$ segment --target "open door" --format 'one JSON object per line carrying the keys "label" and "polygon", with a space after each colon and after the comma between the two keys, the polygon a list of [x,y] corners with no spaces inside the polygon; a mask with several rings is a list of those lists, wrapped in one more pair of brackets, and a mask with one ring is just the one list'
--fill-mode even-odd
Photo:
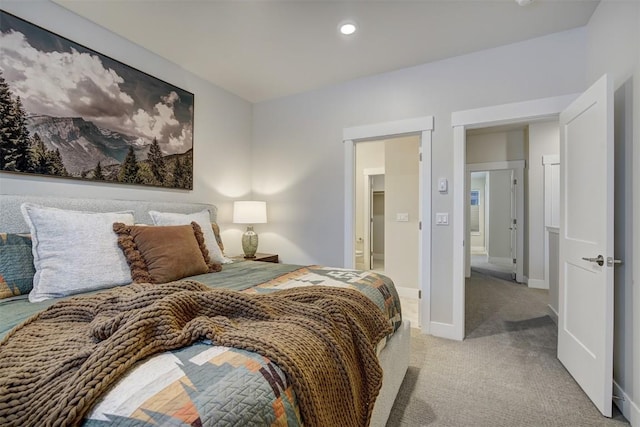
{"label": "open door", "polygon": [[613,97],[612,84],[606,74],[560,114],[560,257],[558,357],[603,415],[610,417],[612,409],[613,341],[613,232],[614,194]]}

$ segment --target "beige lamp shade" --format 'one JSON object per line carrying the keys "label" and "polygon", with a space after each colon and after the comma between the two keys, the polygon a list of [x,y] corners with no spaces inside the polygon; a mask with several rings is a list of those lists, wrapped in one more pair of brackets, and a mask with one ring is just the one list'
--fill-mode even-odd
{"label": "beige lamp shade", "polygon": [[266,202],[262,201],[235,201],[233,211],[233,223],[244,224],[250,224],[267,223]]}

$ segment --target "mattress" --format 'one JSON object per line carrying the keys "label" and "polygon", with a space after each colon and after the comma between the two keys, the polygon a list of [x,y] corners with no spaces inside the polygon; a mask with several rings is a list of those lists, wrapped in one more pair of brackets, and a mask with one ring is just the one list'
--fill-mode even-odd
{"label": "mattress", "polygon": [[[209,342],[199,342],[193,345],[176,350],[157,354],[140,362],[115,384],[94,406],[83,422],[88,426],[116,425],[123,426],[147,424],[156,425],[303,425],[300,412],[291,381],[275,363],[255,352],[213,345]],[[244,261],[225,265],[222,272],[189,277],[212,288],[226,288],[248,293],[268,293],[283,289],[310,286],[329,286],[355,289],[364,294],[386,314],[395,332],[402,323],[400,303],[393,283],[386,277],[373,272],[315,266],[302,266]],[[0,338],[17,325],[55,302],[51,300],[30,304],[24,297],[0,301]]]}

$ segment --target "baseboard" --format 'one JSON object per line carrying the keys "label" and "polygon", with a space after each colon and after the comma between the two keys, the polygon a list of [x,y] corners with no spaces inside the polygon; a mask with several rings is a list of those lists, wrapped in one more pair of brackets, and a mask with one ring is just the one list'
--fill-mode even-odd
{"label": "baseboard", "polygon": [[548,304],[547,306],[550,312],[550,316],[555,323],[558,324],[558,312],[550,305],[552,304]]}
{"label": "baseboard", "polygon": [[540,289],[549,289],[548,283],[544,280],[536,279],[526,278],[526,284],[527,282],[529,288]]}
{"label": "baseboard", "polygon": [[460,337],[457,330],[453,324],[449,324],[438,322],[433,322],[433,321],[429,323],[429,333],[434,336],[453,340],[462,341],[464,338],[464,336]]}
{"label": "baseboard", "polygon": [[623,398],[621,399],[614,399],[613,402],[619,409],[625,417],[630,423],[632,427],[640,427],[640,407],[630,399],[630,398],[619,385],[616,381],[613,381],[613,395]]}
{"label": "baseboard", "polygon": [[396,286],[396,288],[399,297],[406,298],[419,299],[419,289],[413,288],[404,287],[400,287]]}

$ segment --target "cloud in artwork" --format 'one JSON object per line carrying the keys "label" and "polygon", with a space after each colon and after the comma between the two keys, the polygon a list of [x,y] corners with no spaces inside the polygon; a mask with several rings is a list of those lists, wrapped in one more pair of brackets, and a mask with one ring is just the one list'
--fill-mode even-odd
{"label": "cloud in artwork", "polygon": [[133,115],[132,120],[137,133],[143,134],[150,139],[156,138],[166,144],[163,148],[163,152],[168,153],[184,152],[192,143],[190,126],[186,124],[182,124],[175,118],[174,103],[179,102],[179,96],[175,91],[171,91],[168,95],[161,97],[161,102],[156,103],[151,112],[140,109]]}
{"label": "cloud in artwork", "polygon": [[33,47],[22,33],[11,30],[5,33],[0,32],[0,67],[14,94],[20,97],[26,110],[30,113],[62,117],[81,117],[101,127],[137,137],[139,143],[150,144],[153,138],[157,138],[165,154],[182,153],[192,146],[192,131],[190,122],[181,122],[176,117],[176,106],[181,102],[179,94],[172,90],[164,94],[158,93],[154,94],[156,102],[145,98],[144,103],[126,92],[124,78],[111,68],[105,66],[100,56],[80,51],[72,47],[67,51],[56,51],[46,52]]}
{"label": "cloud in artwork", "polygon": [[125,81],[114,70],[105,68],[98,56],[79,52],[72,48],[70,52],[44,52],[32,47],[21,32],[10,31],[6,33],[0,33],[0,65],[15,94],[22,98],[25,108],[32,113],[61,116],[81,116],[88,120],[125,117],[133,108],[134,100],[126,93],[121,90],[120,85]]}

